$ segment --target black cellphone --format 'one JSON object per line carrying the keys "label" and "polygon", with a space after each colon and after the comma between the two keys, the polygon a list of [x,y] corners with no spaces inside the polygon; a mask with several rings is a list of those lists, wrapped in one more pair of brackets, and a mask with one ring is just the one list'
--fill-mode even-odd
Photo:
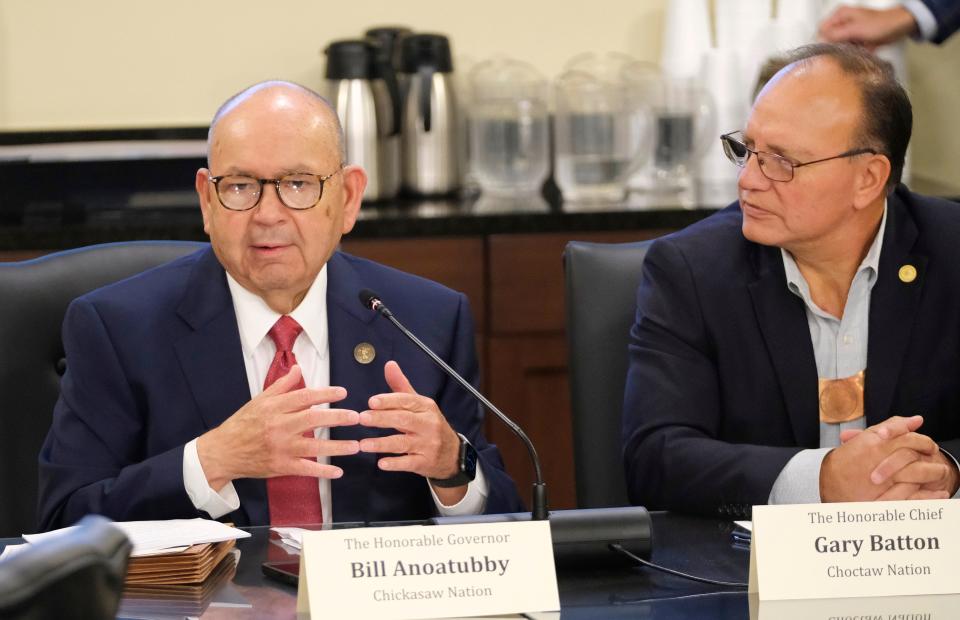
{"label": "black cellphone", "polygon": [[732,543],[736,547],[749,549],[752,538],[752,531],[739,525],[734,524],[731,534]]}
{"label": "black cellphone", "polygon": [[284,561],[269,561],[261,563],[261,568],[264,575],[269,578],[288,584],[298,586],[300,562],[297,560],[292,561],[286,560]]}

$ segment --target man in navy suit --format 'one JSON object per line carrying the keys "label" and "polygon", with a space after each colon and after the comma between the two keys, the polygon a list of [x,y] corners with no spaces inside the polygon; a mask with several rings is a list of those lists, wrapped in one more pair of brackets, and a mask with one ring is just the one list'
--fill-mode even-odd
{"label": "man in navy suit", "polygon": [[895,42],[907,36],[919,37],[940,44],[949,38],[960,26],[960,0],[907,0],[898,5],[887,9],[875,9],[846,6],[839,7],[822,21],[819,31],[821,38],[830,42],[851,42],[861,44],[871,48]]}
{"label": "man in navy suit", "polygon": [[437,284],[337,251],[340,238],[354,226],[366,183],[364,170],[344,162],[343,141],[336,114],[320,96],[296,84],[266,81],[243,91],[223,105],[210,124],[208,167],[197,171],[196,186],[210,248],[74,300],[63,323],[67,365],[51,429],[40,455],[40,528],[63,527],[92,512],[123,520],[213,517],[240,525],[421,519],[434,515],[516,511],[523,508],[498,453],[482,436],[482,413],[473,398],[357,298],[359,290],[372,288],[415,333],[472,382],[477,382],[473,326],[466,298]]}
{"label": "man in navy suit", "polygon": [[921,197],[898,185],[911,129],[911,105],[888,65],[858,47],[821,44],[798,49],[758,95],[744,130],[723,136],[726,155],[742,169],[738,179],[739,201],[704,221],[655,242],[647,254],[638,291],[637,320],[632,329],[623,423],[624,457],[631,501],[651,507],[744,518],[756,504],[952,497],[960,479],[954,455],[960,455],[960,209],[949,201]]}

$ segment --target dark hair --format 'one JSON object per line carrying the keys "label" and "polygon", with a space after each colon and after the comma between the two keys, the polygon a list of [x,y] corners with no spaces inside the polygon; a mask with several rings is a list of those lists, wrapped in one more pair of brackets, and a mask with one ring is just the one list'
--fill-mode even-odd
{"label": "dark hair", "polygon": [[769,68],[779,66],[789,71],[789,66],[796,63],[804,64],[817,57],[827,57],[833,60],[845,74],[854,78],[859,89],[862,103],[862,122],[858,130],[860,144],[851,145],[852,148],[872,148],[885,155],[890,161],[891,169],[886,188],[889,193],[900,182],[905,160],[905,155],[912,131],[912,106],[905,90],[896,78],[892,65],[860,47],[849,44],[818,43],[800,47],[768,62]]}

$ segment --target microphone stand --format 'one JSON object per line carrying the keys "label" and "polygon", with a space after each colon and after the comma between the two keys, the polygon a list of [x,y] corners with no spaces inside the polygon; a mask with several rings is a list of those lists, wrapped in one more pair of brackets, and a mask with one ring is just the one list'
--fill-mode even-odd
{"label": "microphone stand", "polygon": [[527,448],[535,470],[535,481],[533,485],[532,520],[545,520],[548,516],[546,493],[546,486],[543,480],[540,460],[531,441],[524,431],[485,397],[395,318],[392,312],[375,296],[370,296],[368,300],[364,300],[363,294],[369,291],[365,290],[361,293],[361,299],[366,306],[376,311],[386,318],[422,351],[449,376],[453,378],[465,389],[491,411],[517,435]]}
{"label": "microphone stand", "polygon": [[[393,314],[373,291],[364,288],[358,295],[364,307],[374,310],[387,319],[435,363],[517,434],[527,448],[534,466],[536,480],[533,485],[533,509],[531,513],[514,513],[494,515],[474,515],[458,517],[436,517],[430,520],[435,524],[448,524],[537,520],[549,520],[556,562],[561,565],[579,566],[611,563],[611,552],[620,547],[646,559],[650,558],[652,543],[652,523],[646,508],[637,506],[609,508],[565,510],[549,513],[547,508],[546,487],[543,481],[539,458],[533,445],[526,433],[396,319]],[[623,565],[629,562],[624,554],[616,554],[614,563]]]}

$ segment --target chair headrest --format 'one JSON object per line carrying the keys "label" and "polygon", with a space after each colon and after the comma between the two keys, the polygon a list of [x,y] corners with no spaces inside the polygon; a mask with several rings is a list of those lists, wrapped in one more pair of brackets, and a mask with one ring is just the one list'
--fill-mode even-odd
{"label": "chair headrest", "polygon": [[21,620],[37,618],[72,617],[96,619],[111,619],[115,617],[119,604],[132,545],[123,532],[104,517],[92,515],[83,519],[73,528],[54,538],[31,544],[29,548],[8,559],[0,561],[0,617]]}

